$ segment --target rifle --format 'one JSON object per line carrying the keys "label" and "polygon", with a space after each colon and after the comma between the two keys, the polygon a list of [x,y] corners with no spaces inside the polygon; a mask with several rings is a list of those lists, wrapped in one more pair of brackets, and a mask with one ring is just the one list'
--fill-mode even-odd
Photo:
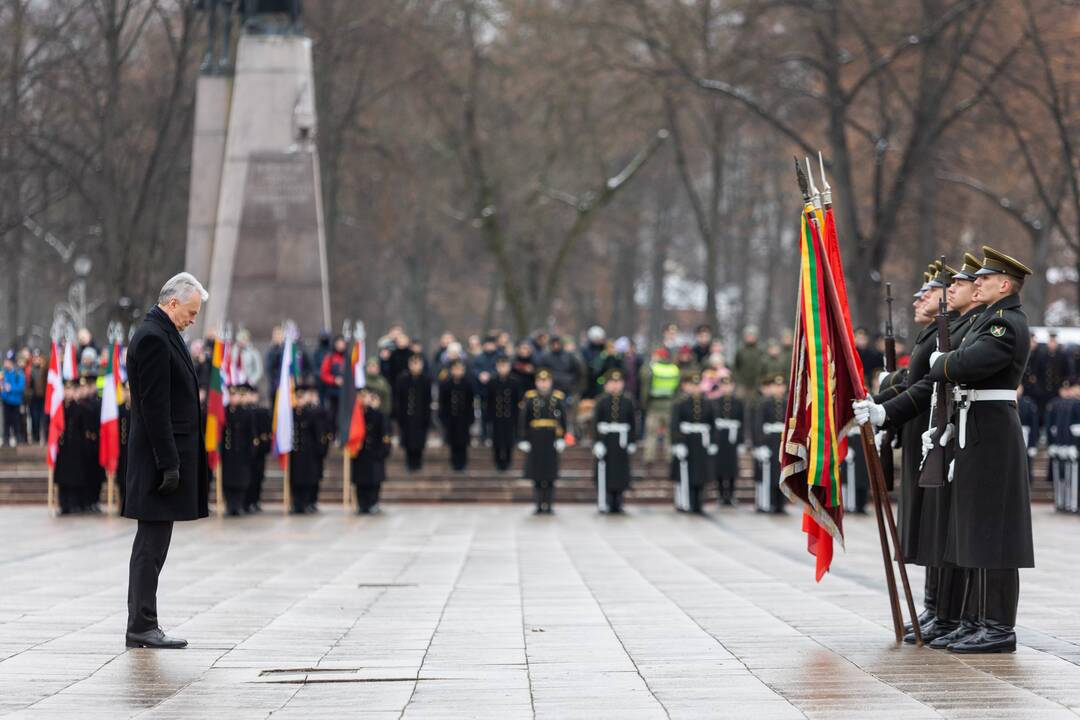
{"label": "rifle", "polygon": [[[932,399],[930,424],[935,430],[933,447],[923,459],[918,486],[926,488],[942,487],[945,483],[948,471],[948,465],[946,449],[940,446],[939,440],[950,420],[951,408],[948,383],[944,380],[935,383]],[[950,282],[949,276],[938,271],[943,280],[944,286],[935,322],[937,330],[937,346],[939,352],[950,352],[950,338],[948,309],[946,296]],[[942,256],[942,267],[944,268],[944,256]]]}
{"label": "rifle", "polygon": [[[885,346],[885,371],[890,374],[896,372],[897,368],[896,346],[893,323],[893,299],[891,293],[891,283],[886,283],[886,293],[887,315],[884,340]],[[895,432],[892,428],[885,429],[880,451],[882,469],[884,474],[886,489],[891,492],[894,488],[894,478],[895,474],[893,448]]]}

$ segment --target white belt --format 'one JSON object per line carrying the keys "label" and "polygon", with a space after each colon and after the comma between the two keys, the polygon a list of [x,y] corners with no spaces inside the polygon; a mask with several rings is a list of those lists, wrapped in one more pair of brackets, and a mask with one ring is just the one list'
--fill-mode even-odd
{"label": "white belt", "polygon": [[710,444],[709,438],[711,431],[710,425],[706,423],[680,422],[679,427],[679,431],[683,434],[692,434],[696,433],[701,435],[702,443],[707,448]]}
{"label": "white belt", "polygon": [[627,440],[630,429],[629,423],[606,422],[597,422],[597,430],[598,434],[610,434],[619,433],[619,445],[622,449],[627,447]]}
{"label": "white belt", "polygon": [[785,423],[781,422],[776,422],[763,424],[762,429],[764,434],[783,434],[785,427]]}
{"label": "white belt", "polygon": [[1016,389],[971,389],[954,387],[954,398],[959,408],[958,444],[961,449],[966,447],[967,416],[972,402],[987,402],[1000,401],[1017,402]]}
{"label": "white belt", "polygon": [[739,420],[723,418],[716,418],[715,423],[717,429],[728,431],[729,443],[733,445],[736,444],[738,431],[741,425]]}

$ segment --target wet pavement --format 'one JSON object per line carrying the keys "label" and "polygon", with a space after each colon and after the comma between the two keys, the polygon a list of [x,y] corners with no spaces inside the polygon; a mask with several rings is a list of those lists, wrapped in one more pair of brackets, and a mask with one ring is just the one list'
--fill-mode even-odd
{"label": "wet pavement", "polygon": [[[709,519],[681,516],[659,506],[633,507],[627,517],[598,517],[588,505],[562,506],[554,517],[533,517],[520,505],[401,505],[375,517],[343,517],[339,508],[304,517],[262,516],[178,524],[161,582],[159,610],[165,629],[192,642],[182,651],[127,650],[124,645],[126,567],[135,523],[117,518],[48,518],[41,507],[0,508],[0,716],[17,718],[589,718],[1063,718],[1080,716],[1080,518],[1055,515],[1046,505],[1034,508],[1037,569],[1021,571],[1020,648],[1015,655],[961,656],[893,644],[875,523],[871,517],[848,517],[847,552],[838,551],[833,573],[815,585],[796,516],[764,517],[745,509],[716,512]],[[912,567],[912,581],[921,592],[922,572]]]}

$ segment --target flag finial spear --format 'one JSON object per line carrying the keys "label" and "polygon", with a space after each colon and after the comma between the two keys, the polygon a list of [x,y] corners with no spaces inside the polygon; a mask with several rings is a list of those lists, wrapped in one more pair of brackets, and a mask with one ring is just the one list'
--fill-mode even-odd
{"label": "flag finial spear", "polygon": [[808,178],[811,198],[815,207],[820,210],[822,206],[820,193],[814,184],[812,167],[809,158],[805,157],[806,171]]}
{"label": "flag finial spear", "polygon": [[823,187],[822,196],[823,202],[825,206],[832,206],[831,186],[828,182],[826,175],[821,150],[818,154],[819,165]]}
{"label": "flag finial spear", "polygon": [[804,174],[800,165],[796,157],[793,157],[796,173],[798,185],[803,196],[804,203],[808,203],[810,199],[806,175]]}

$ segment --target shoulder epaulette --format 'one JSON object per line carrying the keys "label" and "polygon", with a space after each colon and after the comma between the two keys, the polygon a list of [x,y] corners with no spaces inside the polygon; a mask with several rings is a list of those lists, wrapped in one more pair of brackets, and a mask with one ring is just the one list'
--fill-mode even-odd
{"label": "shoulder epaulette", "polygon": [[534,389],[530,389],[525,393],[525,397],[528,398],[536,397],[538,394],[536,390]]}
{"label": "shoulder epaulette", "polygon": [[561,400],[565,398],[565,393],[562,393],[564,392],[558,390],[554,390],[553,392],[553,396],[557,399]]}

